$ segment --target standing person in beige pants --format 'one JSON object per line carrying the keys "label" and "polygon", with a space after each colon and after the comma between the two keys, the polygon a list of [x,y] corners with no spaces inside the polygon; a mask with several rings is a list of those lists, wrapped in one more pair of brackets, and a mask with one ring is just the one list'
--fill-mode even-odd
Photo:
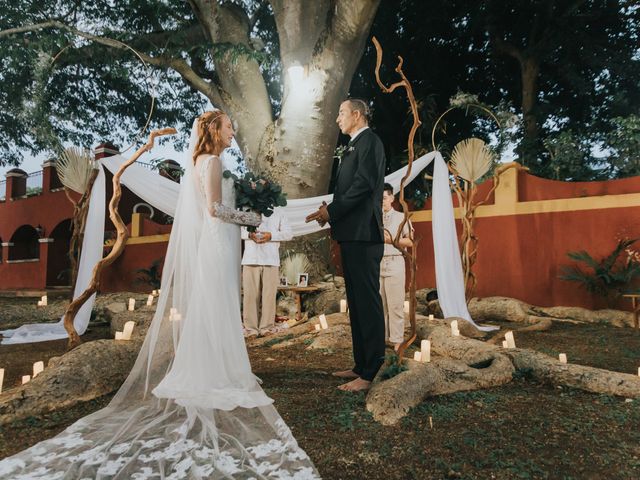
{"label": "standing person in beige pants", "polygon": [[[404,218],[404,214],[394,209],[392,205],[394,200],[393,187],[385,182],[382,203],[384,234],[384,251],[380,271],[380,291],[383,303],[385,323],[385,341],[393,345],[396,351],[404,338],[404,310],[405,288],[405,261],[402,253],[391,244]],[[399,243],[401,247],[407,248],[412,246],[412,242],[409,237],[411,226],[408,222],[404,227]]]}
{"label": "standing person in beige pants", "polygon": [[293,236],[287,221],[280,209],[275,209],[274,213],[268,217],[262,216],[262,222],[258,227],[256,232],[249,232],[243,227],[240,235],[245,242],[245,249],[242,261],[243,275],[243,322],[248,335],[259,335],[267,333],[275,324],[276,302],[277,288],[279,284],[279,273],[280,259],[279,250],[280,242],[291,240]]}

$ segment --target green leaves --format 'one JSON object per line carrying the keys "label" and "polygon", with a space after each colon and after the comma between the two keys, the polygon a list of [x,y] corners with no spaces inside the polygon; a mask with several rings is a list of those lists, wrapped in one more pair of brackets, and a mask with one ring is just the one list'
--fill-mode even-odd
{"label": "green leaves", "polygon": [[265,176],[248,172],[241,176],[235,174],[228,170],[223,172],[223,177],[233,179],[236,193],[236,208],[245,210],[248,209],[260,214],[268,217],[272,215],[275,207],[281,207],[287,205],[286,194],[282,192],[282,187]]}
{"label": "green leaves", "polygon": [[636,279],[640,278],[640,263],[631,255],[627,255],[625,259],[622,255],[628,252],[629,247],[639,239],[620,239],[614,250],[599,262],[585,251],[570,252],[566,255],[575,261],[586,265],[592,272],[585,271],[578,266],[563,266],[561,279],[579,283],[591,293],[601,296],[607,299],[614,300],[623,294],[633,291]]}

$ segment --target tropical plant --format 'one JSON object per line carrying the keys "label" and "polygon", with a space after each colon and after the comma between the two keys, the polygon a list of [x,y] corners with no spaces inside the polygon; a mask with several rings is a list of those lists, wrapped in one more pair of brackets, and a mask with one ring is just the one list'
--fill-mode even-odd
{"label": "tropical plant", "polygon": [[154,260],[148,268],[144,268],[138,269],[134,272],[139,276],[134,280],[134,284],[142,284],[149,285],[153,289],[159,289],[161,285],[162,263],[164,259],[159,257],[158,259]]}
{"label": "tropical plant", "polygon": [[[614,250],[600,261],[595,259],[585,251],[568,252],[567,256],[573,260],[585,265],[590,271],[585,271],[577,265],[562,267],[563,274],[559,278],[568,281],[577,282],[589,292],[603,297],[611,302],[617,300],[621,295],[639,289],[636,280],[640,278],[640,262],[633,256],[628,254],[629,247],[639,239],[623,239],[619,240]],[[626,258],[623,256],[627,253]]]}

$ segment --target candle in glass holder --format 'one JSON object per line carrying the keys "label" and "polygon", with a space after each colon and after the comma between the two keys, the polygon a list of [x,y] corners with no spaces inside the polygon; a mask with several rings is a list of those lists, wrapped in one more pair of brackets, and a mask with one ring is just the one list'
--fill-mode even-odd
{"label": "candle in glass holder", "polygon": [[170,315],[173,315],[177,313],[177,308],[173,307],[171,307],[170,310]]}
{"label": "candle in glass holder", "polygon": [[516,348],[516,346],[513,332],[511,331],[509,331],[505,333],[505,339],[507,343],[507,348]]}
{"label": "candle in glass holder", "polygon": [[320,331],[321,329],[321,328],[320,324],[315,324],[314,327],[315,331]]}
{"label": "candle in glass holder", "polygon": [[347,311],[347,302],[345,299],[341,299],[340,302],[340,312],[342,313],[346,313]]}
{"label": "candle in glass holder", "polygon": [[37,303],[38,308],[39,307],[42,307],[43,305],[42,301],[40,299]]}
{"label": "candle in glass holder", "polygon": [[410,309],[410,302],[408,301],[404,301],[404,313],[409,313]]}
{"label": "candle in glass holder", "polygon": [[152,291],[152,295],[155,296],[159,295],[158,294],[158,290],[153,289],[155,290]]}
{"label": "candle in glass holder", "polygon": [[41,298],[42,306],[47,306],[48,304],[48,299],[47,295],[43,295]]}
{"label": "candle in glass holder", "polygon": [[502,347],[506,349],[507,347],[508,349],[508,342],[505,340],[503,340],[502,345]]}
{"label": "candle in glass holder", "polygon": [[115,340],[123,340],[123,332],[119,331],[116,331],[115,334]]}
{"label": "candle in glass holder", "polygon": [[135,321],[127,321],[124,326],[122,334],[122,339],[125,340],[130,340],[135,325]]}
{"label": "candle in glass holder", "polygon": [[326,318],[327,317],[323,314],[322,313],[319,317],[320,324],[322,329],[328,329],[328,324]]}
{"label": "candle in glass holder", "polygon": [[130,311],[134,311],[135,307],[135,299],[133,298],[129,298],[128,305],[128,310]]}
{"label": "candle in glass holder", "polygon": [[567,357],[566,353],[560,353],[559,356],[559,361],[564,364],[568,363],[567,362]]}
{"label": "candle in glass holder", "polygon": [[27,383],[31,380],[31,376],[29,375],[23,375],[22,378],[22,383],[23,385]]}
{"label": "candle in glass holder", "polygon": [[453,336],[459,336],[460,334],[458,326],[458,321],[456,320],[452,320],[451,323],[451,332]]}
{"label": "candle in glass holder", "polygon": [[428,340],[422,340],[421,343],[421,361],[424,362],[430,362],[430,356],[431,342]]}
{"label": "candle in glass holder", "polygon": [[34,378],[40,373],[44,370],[44,365],[43,361],[38,361],[33,364],[33,378]]}
{"label": "candle in glass holder", "polygon": [[151,293],[148,297],[146,305],[148,306],[152,306],[153,302],[154,295],[152,294]]}
{"label": "candle in glass holder", "polygon": [[434,320],[434,316],[433,314],[429,314],[428,319],[429,321],[433,321]]}
{"label": "candle in glass holder", "polygon": [[414,353],[414,360],[420,362],[421,360],[421,352],[417,351],[415,352]]}
{"label": "candle in glass holder", "polygon": [[0,368],[0,393],[2,393],[3,382],[4,378],[4,368]]}
{"label": "candle in glass holder", "polygon": [[638,375],[640,378],[640,367],[638,367]]}

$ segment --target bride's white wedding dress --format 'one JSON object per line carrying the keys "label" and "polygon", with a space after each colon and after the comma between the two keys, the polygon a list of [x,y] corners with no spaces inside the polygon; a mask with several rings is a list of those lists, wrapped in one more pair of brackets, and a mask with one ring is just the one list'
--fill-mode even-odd
{"label": "bride's white wedding dress", "polygon": [[60,434],[0,462],[0,478],[20,480],[101,479],[315,479],[319,476],[307,454],[300,448],[252,373],[243,337],[240,313],[240,228],[232,222],[242,222],[234,208],[234,194],[231,180],[222,179],[220,160],[216,157],[200,157],[194,169],[191,154],[197,139],[194,123],[173,227],[163,270],[161,294],[153,320],[130,375],[107,407],[79,420]]}

